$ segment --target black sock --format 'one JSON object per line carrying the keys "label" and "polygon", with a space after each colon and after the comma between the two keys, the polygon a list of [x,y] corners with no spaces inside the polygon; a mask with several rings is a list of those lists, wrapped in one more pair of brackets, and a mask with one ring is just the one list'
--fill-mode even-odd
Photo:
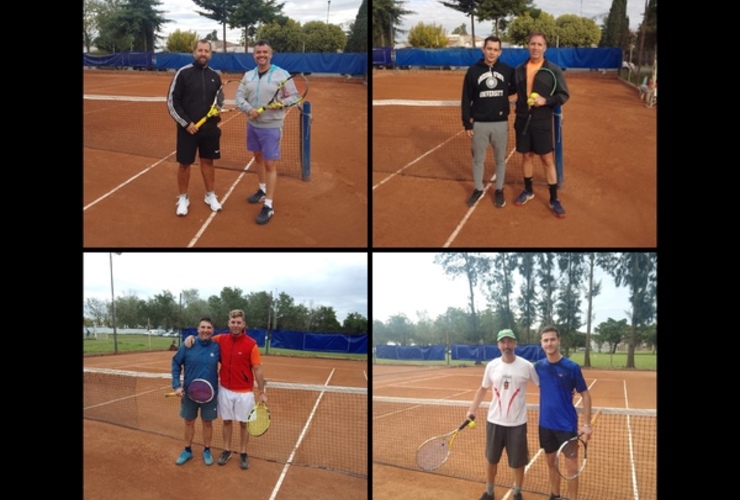
{"label": "black sock", "polygon": [[554,201],[558,199],[557,196],[557,188],[558,188],[557,184],[548,184],[549,191],[550,195],[550,201]]}
{"label": "black sock", "polygon": [[532,177],[524,177],[525,189],[527,191],[531,193],[533,192],[532,183]]}
{"label": "black sock", "polygon": [[185,448],[185,452],[186,451],[190,453],[192,453],[192,451],[191,446],[186,446]]}
{"label": "black sock", "polygon": [[247,453],[240,453],[241,458],[243,459],[247,458]]}
{"label": "black sock", "polygon": [[210,451],[210,447],[204,447],[204,451]]}

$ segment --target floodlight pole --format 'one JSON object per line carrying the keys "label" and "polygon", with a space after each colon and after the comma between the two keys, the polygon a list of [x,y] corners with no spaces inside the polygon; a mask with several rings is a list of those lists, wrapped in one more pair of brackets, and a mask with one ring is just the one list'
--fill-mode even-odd
{"label": "floodlight pole", "polygon": [[330,8],[331,0],[328,0],[327,17],[327,26],[329,23],[329,18]]}
{"label": "floodlight pole", "polygon": [[[114,354],[118,354],[117,337],[116,321],[115,304],[114,285],[113,274],[113,269],[112,252],[109,253],[110,267],[111,286],[112,308],[112,319],[114,342]],[[120,256],[120,251],[116,253]]]}

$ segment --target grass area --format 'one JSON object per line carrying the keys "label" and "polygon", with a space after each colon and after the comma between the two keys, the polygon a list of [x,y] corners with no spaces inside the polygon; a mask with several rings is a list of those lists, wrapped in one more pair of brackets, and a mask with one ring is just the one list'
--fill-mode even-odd
{"label": "grass area", "polygon": [[[592,352],[590,354],[591,368],[608,369],[625,369],[627,365],[627,352],[618,352],[612,355],[607,353]],[[374,359],[374,363],[380,365],[392,365],[425,366],[429,367],[438,366],[474,366],[475,362],[470,360],[425,361],[413,360],[404,361],[393,359]],[[642,370],[657,370],[657,354],[650,352],[640,351],[635,353],[635,369]],[[583,366],[585,352],[579,351],[570,353],[570,359]],[[487,364],[486,360],[483,364]]]}
{"label": "grass area", "polygon": [[[117,338],[117,348],[119,352],[167,351],[174,339],[179,347],[179,338],[143,335],[119,334]],[[275,348],[269,348],[269,355],[284,356],[313,357],[366,360],[367,354],[355,354],[328,352],[305,351]],[[113,354],[115,351],[113,335],[109,334],[106,340],[87,339],[83,340],[83,355],[92,355]],[[264,348],[260,350],[263,355],[267,354]]]}
{"label": "grass area", "polygon": [[[167,351],[174,339],[179,347],[179,338],[152,335],[127,334],[117,334],[117,346],[118,352],[159,351]],[[94,339],[83,339],[83,355],[89,355],[112,354],[115,352],[114,338],[112,334],[108,334],[106,340]]]}

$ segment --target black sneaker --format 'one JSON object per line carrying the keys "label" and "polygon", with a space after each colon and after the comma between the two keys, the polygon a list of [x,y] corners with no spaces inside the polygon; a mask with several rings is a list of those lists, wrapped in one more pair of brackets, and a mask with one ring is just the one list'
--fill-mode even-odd
{"label": "black sneaker", "polygon": [[271,207],[263,206],[259,214],[256,219],[256,222],[261,225],[267,224],[271,218],[274,214],[274,210]]}
{"label": "black sneaker", "polygon": [[556,495],[552,493],[551,494],[548,500],[561,500],[561,496],[560,495]]}
{"label": "black sneaker", "polygon": [[230,451],[224,450],[220,456],[218,460],[218,465],[225,465],[231,457],[232,456],[232,452]]}
{"label": "black sneaker", "polygon": [[470,197],[467,201],[467,206],[472,207],[482,195],[484,191],[475,189]]}
{"label": "black sneaker", "polygon": [[503,190],[496,190],[495,193],[495,205],[497,208],[501,208],[505,206],[506,202],[504,198]]}
{"label": "black sneaker", "polygon": [[240,454],[240,465],[241,469],[248,469],[249,467],[249,463],[248,456],[245,452],[244,454]]}
{"label": "black sneaker", "polygon": [[259,190],[252,195],[250,195],[247,199],[248,203],[253,204],[259,203],[264,201],[266,197],[266,196],[265,192],[261,190],[263,189],[257,189]]}
{"label": "black sneaker", "polygon": [[513,500],[523,500],[523,496],[522,496],[521,492],[518,492],[513,494]]}
{"label": "black sneaker", "polygon": [[494,499],[493,495],[489,495],[488,493],[484,493],[480,498],[479,500],[494,500]]}

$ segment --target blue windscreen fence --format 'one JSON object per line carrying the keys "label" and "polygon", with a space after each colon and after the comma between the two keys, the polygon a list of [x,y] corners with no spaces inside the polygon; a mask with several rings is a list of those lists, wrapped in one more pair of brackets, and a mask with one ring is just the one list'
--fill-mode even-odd
{"label": "blue windscreen fence", "polygon": [[[368,354],[368,334],[352,335],[324,333],[317,333],[283,330],[273,330],[270,336],[270,347],[306,351],[357,354]],[[248,329],[247,334],[255,340],[261,349],[265,349],[268,335],[266,329]],[[197,335],[197,328],[187,328],[181,330],[181,340],[191,335]],[[213,334],[229,333],[229,329],[216,329]]]}
{"label": "blue windscreen fence", "polygon": [[[391,359],[409,361],[445,361],[445,345],[417,346],[378,345],[375,348],[375,358],[380,359]],[[453,344],[450,348],[450,360],[483,362],[484,363],[502,355],[497,345],[481,344],[483,345]],[[515,349],[515,354],[528,360],[534,362],[546,356],[540,345],[532,344],[518,345]]]}
{"label": "blue windscreen fence", "polygon": [[[272,63],[291,72],[338,74],[357,76],[365,75],[368,71],[368,53],[275,53],[272,58]],[[193,55],[188,53],[121,52],[115,54],[98,56],[83,53],[83,66],[103,68],[114,68],[127,67],[144,70],[175,70],[188,64],[193,61]],[[229,73],[243,73],[254,68],[256,64],[251,53],[220,53],[214,52],[209,64],[213,69]]]}
{"label": "blue windscreen fence", "polygon": [[[421,49],[395,49],[395,67],[465,67],[473,65],[483,56],[480,48]],[[605,69],[620,69],[623,55],[621,48],[548,48],[544,57],[562,68]],[[512,66],[516,66],[526,61],[529,56],[528,49],[522,48],[504,48],[499,59]],[[390,49],[377,48],[372,51],[374,65],[387,65],[387,59],[390,55]]]}

